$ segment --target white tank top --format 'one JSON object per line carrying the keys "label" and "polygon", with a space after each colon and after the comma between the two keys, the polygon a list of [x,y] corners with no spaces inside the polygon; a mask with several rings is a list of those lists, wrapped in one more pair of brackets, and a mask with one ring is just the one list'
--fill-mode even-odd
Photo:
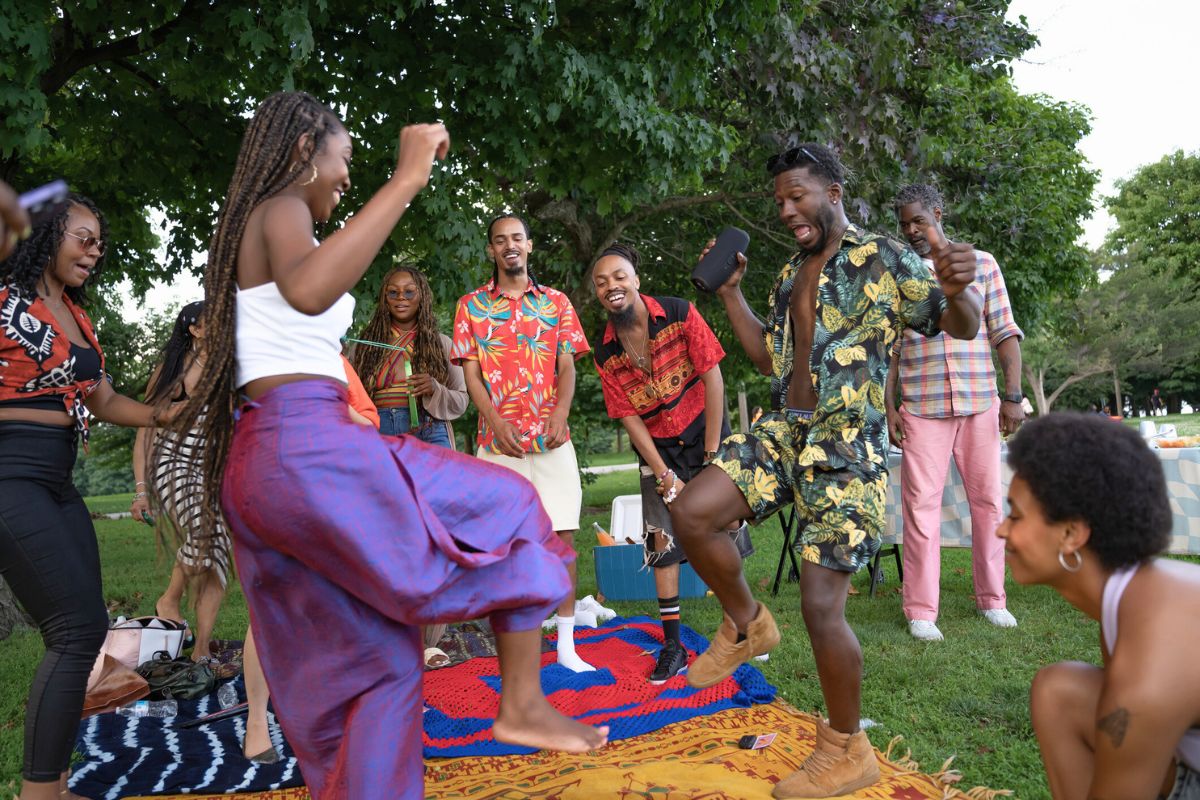
{"label": "white tank top", "polygon": [[346,383],[346,374],[341,358],[341,338],[352,323],[355,301],[351,294],[345,294],[323,313],[316,315],[307,315],[293,308],[282,295],[274,281],[247,289],[239,289],[236,296],[236,384],[239,388],[256,379],[294,373],[325,376]]}
{"label": "white tank top", "polygon": [[[1140,565],[1134,565],[1117,570],[1109,577],[1105,584],[1102,597],[1101,624],[1105,642],[1111,658],[1114,652],[1118,633],[1118,614],[1120,602],[1124,592]],[[1194,771],[1200,771],[1200,728],[1190,728],[1179,743],[1175,752],[1176,759]]]}

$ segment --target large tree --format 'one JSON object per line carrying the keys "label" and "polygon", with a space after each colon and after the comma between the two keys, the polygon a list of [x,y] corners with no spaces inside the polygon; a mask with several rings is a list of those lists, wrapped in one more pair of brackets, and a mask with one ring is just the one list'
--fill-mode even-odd
{"label": "large tree", "polygon": [[1174,273],[1200,285],[1200,153],[1186,153],[1181,150],[1165,156],[1157,162],[1141,167],[1129,179],[1116,181],[1116,194],[1105,199],[1105,205],[1116,220],[1116,225],[1107,238],[1104,249],[1112,257],[1142,264],[1155,271]]}
{"label": "large tree", "polygon": [[[1032,320],[1056,291],[1073,291],[1087,275],[1084,253],[1074,245],[1094,180],[1074,146],[1088,128],[1083,110],[1014,91],[1007,65],[1036,42],[1024,23],[1006,22],[1007,0],[744,0],[734,3],[717,0],[521,0],[433,3],[423,0],[272,0],[249,8],[208,0],[168,0],[159,3],[83,0],[67,3],[0,4],[0,177],[23,188],[60,176],[101,204],[113,227],[109,282],[128,276],[137,291],[199,266],[230,177],[245,119],[266,94],[291,87],[310,91],[342,110],[356,142],[355,186],[344,208],[358,207],[392,172],[397,130],[404,122],[442,118],[452,131],[455,147],[359,289],[372,296],[384,265],[395,256],[418,261],[429,270],[443,307],[485,277],[482,224],[501,206],[529,216],[539,248],[534,261],[543,278],[568,290],[591,324],[599,315],[586,287],[586,267],[604,245],[618,237],[642,246],[649,256],[646,288],[692,296],[685,279],[703,241],[725,224],[740,224],[754,235],[749,290],[761,298],[791,245],[776,223],[762,160],[786,144],[812,139],[838,147],[854,173],[848,187],[853,217],[878,229],[893,226],[887,203],[901,182],[939,182],[954,211],[954,233],[995,252],[1005,266],[1019,315]],[[733,346],[725,367],[734,386],[753,372]],[[719,315],[710,315],[727,342],[732,341]]]}
{"label": "large tree", "polygon": [[[1145,264],[1111,260],[1097,253],[1097,281],[1076,298],[1064,301],[1023,347],[1025,377],[1040,414],[1049,412],[1058,398],[1071,387],[1080,383],[1114,398],[1112,408],[1119,414],[1130,387],[1161,383],[1167,392],[1195,397],[1193,381],[1200,354],[1200,339],[1195,335],[1200,321],[1200,288],[1186,277],[1159,271]],[[1096,385],[1099,375],[1104,377],[1107,387]],[[1134,399],[1135,410],[1141,404]]]}
{"label": "large tree", "polygon": [[[1004,21],[1005,1],[893,0],[878,3],[756,0],[738,3],[605,0],[556,2],[271,2],[252,10],[204,0],[143,4],[119,1],[107,4],[17,4],[0,11],[0,62],[9,90],[0,94],[0,174],[23,186],[60,174],[95,197],[114,219],[115,272],[130,276],[138,289],[192,267],[192,254],[204,250],[233,162],[245,116],[267,92],[304,87],[344,109],[357,143],[354,202],[365,198],[390,172],[397,126],[414,119],[445,118],[455,137],[455,151],[380,262],[399,253],[428,265],[445,301],[483,277],[481,222],[499,205],[514,207],[534,219],[544,273],[583,302],[582,270],[605,244],[618,236],[644,244],[670,267],[668,288],[678,289],[700,243],[722,223],[737,222],[755,229],[755,251],[773,262],[787,255],[787,240],[775,233],[762,160],[786,142],[811,138],[838,146],[854,171],[852,208],[859,220],[884,229],[893,225],[886,204],[901,181],[937,180],[956,211],[957,233],[995,251],[1005,264],[1019,309],[1033,316],[1055,289],[1076,286],[1085,273],[1082,252],[1073,244],[1093,180],[1073,146],[1088,127],[1081,110],[1015,92],[1006,66],[1036,41],[1024,25]],[[154,258],[153,207],[172,222],[164,261]]]}

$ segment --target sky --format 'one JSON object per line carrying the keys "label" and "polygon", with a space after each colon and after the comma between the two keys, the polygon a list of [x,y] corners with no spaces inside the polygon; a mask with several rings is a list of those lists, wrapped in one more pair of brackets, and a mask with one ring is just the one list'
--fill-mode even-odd
{"label": "sky", "polygon": [[1093,115],[1092,132],[1080,142],[1080,149],[1100,175],[1093,217],[1084,223],[1084,244],[1093,248],[1101,244],[1113,221],[1101,205],[1100,198],[1114,193],[1114,181],[1131,176],[1138,167],[1155,162],[1179,148],[1189,152],[1200,150],[1200,105],[1193,100],[1200,71],[1196,63],[1196,31],[1200,26],[1200,3],[1195,0],[1144,0],[1138,3],[1113,0],[1012,0],[1007,18],[1013,20],[1024,14],[1031,30],[1040,38],[1040,45],[1013,65],[1014,83],[1023,94],[1043,93],[1055,99],[1073,101],[1089,107]]}

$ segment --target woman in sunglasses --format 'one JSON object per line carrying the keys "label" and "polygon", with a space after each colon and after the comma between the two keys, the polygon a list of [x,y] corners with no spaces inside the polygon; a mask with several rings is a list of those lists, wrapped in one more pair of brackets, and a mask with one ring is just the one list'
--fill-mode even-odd
{"label": "woman in sunglasses", "polygon": [[421,271],[411,266],[401,266],[390,271],[384,278],[375,312],[360,334],[360,339],[377,344],[356,344],[352,361],[356,372],[362,377],[381,416],[380,432],[389,435],[411,433],[427,443],[454,448],[450,422],[462,415],[469,403],[462,367],[451,364],[448,357],[452,340],[439,332],[429,282]]}
{"label": "woman in sunglasses", "polygon": [[[380,432],[389,435],[411,433],[427,443],[454,449],[454,439],[450,421],[459,418],[467,408],[468,397],[462,368],[449,362],[450,338],[439,332],[429,282],[420,270],[410,266],[400,266],[385,274],[375,312],[358,337],[363,341],[391,345],[394,349],[359,343],[355,345],[352,361],[356,371],[362,377],[380,416]],[[424,658],[426,668],[448,667],[451,659],[437,645],[446,629],[445,625],[423,626]]]}
{"label": "woman in sunglasses", "polygon": [[74,194],[56,215],[39,225],[0,265],[0,572],[40,629],[47,650],[36,672],[26,708],[22,800],[78,797],[66,789],[66,772],[80,718],[88,677],[107,634],[109,621],[103,594],[97,540],[89,513],[71,480],[78,442],[88,440],[88,413],[108,423],[134,427],[155,425],[155,408],[117,394],[105,378],[103,355],[88,315],[79,308],[103,267],[108,230],[103,217],[90,199]]}

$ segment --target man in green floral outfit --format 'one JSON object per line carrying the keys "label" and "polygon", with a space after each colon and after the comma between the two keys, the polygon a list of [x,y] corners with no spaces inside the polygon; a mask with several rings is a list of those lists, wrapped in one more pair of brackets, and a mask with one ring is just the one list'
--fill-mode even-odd
{"label": "man in green floral outfit", "polygon": [[739,341],[758,370],[772,379],[772,408],[748,433],[726,438],[711,466],[691,481],[672,506],[672,524],[690,562],[722,603],[726,615],[708,650],[692,663],[687,681],[698,688],[718,683],[750,657],[770,651],[779,642],[779,631],[769,611],[752,597],[730,538],[713,535],[738,519],[761,520],[794,502],[800,529],[802,611],[812,646],[829,719],[819,722],[816,749],[797,771],[774,787],[777,799],[844,795],[878,780],[879,772],[869,740],[859,728],[862,658],[857,639],[845,619],[844,607],[851,576],[870,561],[879,548],[886,498],[887,431],[884,392],[890,349],[902,326],[933,336],[942,330],[957,338],[972,338],[978,330],[982,298],[974,287],[974,248],[931,236],[936,279],[911,249],[894,239],[866,232],[848,221],[842,204],[844,171],[834,152],[810,142],[769,159],[780,219],[794,234],[799,249],[782,270],[769,298],[770,311],[765,323],[753,313],[739,287],[747,262],[739,253],[738,268],[718,291]]}

